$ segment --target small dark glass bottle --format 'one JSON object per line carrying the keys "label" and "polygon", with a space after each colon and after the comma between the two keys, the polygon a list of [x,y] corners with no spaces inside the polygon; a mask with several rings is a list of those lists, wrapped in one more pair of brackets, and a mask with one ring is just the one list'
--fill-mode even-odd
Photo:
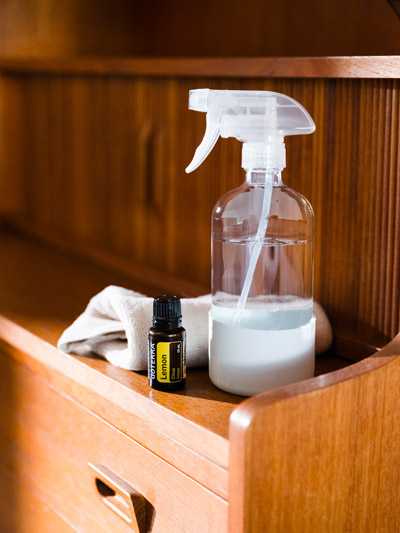
{"label": "small dark glass bottle", "polygon": [[163,391],[175,391],[184,388],[186,381],[186,332],[182,325],[181,303],[179,297],[168,295],[163,295],[154,299],[153,306],[153,324],[149,331],[148,376],[149,384],[152,388]]}

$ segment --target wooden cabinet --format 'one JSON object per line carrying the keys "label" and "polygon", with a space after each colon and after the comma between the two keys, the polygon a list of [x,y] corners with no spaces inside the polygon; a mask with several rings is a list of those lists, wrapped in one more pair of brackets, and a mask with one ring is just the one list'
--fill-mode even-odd
{"label": "wooden cabinet", "polygon": [[[328,354],[317,361],[318,377],[246,400],[215,389],[209,381],[206,370],[189,370],[186,390],[173,394],[150,390],[145,375],[117,369],[103,360],[70,356],[60,352],[53,346],[74,306],[79,308],[86,293],[104,282],[128,285],[127,280],[84,263],[77,260],[5,231],[0,235],[0,249],[4,262],[0,285],[3,315],[0,319],[0,430],[0,487],[6,494],[0,511],[0,531],[95,531],[135,531],[126,519],[131,515],[126,496],[112,502],[127,485],[144,499],[145,521],[141,531],[167,532],[214,531],[395,531],[399,520],[396,509],[400,459],[396,430],[400,406],[397,393],[399,373],[399,341],[395,340],[376,354],[353,365],[341,355]],[[357,354],[356,344],[342,338],[342,345]],[[77,292],[71,307],[71,287],[82,287]],[[58,264],[62,266],[55,276],[51,269]]]}
{"label": "wooden cabinet", "polygon": [[[0,121],[9,135],[0,139],[0,212],[0,532],[122,531],[259,533],[264,532],[392,532],[400,530],[398,495],[400,488],[399,402],[398,387],[400,370],[399,305],[399,115],[398,58],[334,59],[317,60],[197,61],[143,61],[0,62]],[[316,256],[316,293],[335,326],[335,342],[331,351],[317,359],[317,377],[247,399],[222,392],[211,385],[206,369],[189,370],[186,390],[170,394],[149,389],[146,374],[123,371],[98,358],[76,357],[61,353],[54,347],[62,331],[84,308],[90,297],[112,283],[151,295],[167,290],[188,295],[208,290],[208,229],[206,222],[214,196],[238,182],[238,152],[221,146],[215,155],[227,181],[215,185],[211,163],[197,181],[180,181],[180,173],[202,133],[203,124],[193,116],[192,127],[183,115],[188,88],[205,80],[212,87],[224,85],[271,88],[289,93],[313,107],[321,133],[313,140],[301,140],[305,157],[300,163],[292,149],[290,164],[299,170],[290,183],[310,197],[317,215]],[[154,150],[158,160],[150,161],[149,150]],[[128,149],[131,142],[138,145],[132,153]]]}
{"label": "wooden cabinet", "polygon": [[[160,457],[148,450],[113,426],[94,414],[61,390],[56,388],[42,376],[33,373],[22,364],[8,358],[6,349],[0,359],[3,370],[1,377],[1,390],[7,391],[6,381],[11,379],[18,387],[18,399],[11,419],[3,422],[1,435],[3,447],[10,442],[14,443],[12,453],[8,453],[13,475],[24,486],[50,505],[54,512],[79,531],[131,531],[136,528],[134,517],[143,513],[145,517],[139,531],[198,531],[198,525],[202,523],[205,531],[218,532],[227,528],[227,503]],[[142,507],[137,510],[127,497],[122,498],[125,489],[143,499]],[[7,394],[3,394],[1,400],[1,412],[7,413],[10,399]]]}

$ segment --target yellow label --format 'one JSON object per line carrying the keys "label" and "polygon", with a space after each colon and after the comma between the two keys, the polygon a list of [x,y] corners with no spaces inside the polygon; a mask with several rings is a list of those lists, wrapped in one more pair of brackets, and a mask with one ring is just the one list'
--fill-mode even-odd
{"label": "yellow label", "polygon": [[175,341],[173,342],[158,342],[156,352],[157,350],[157,380],[162,383],[172,383],[182,380],[182,359],[183,355],[182,353],[183,345],[181,341]]}
{"label": "yellow label", "polygon": [[170,350],[170,344],[172,343],[166,342],[158,342],[157,345],[157,379],[159,382],[170,383],[170,378],[169,380],[170,372],[170,356],[169,358]]}

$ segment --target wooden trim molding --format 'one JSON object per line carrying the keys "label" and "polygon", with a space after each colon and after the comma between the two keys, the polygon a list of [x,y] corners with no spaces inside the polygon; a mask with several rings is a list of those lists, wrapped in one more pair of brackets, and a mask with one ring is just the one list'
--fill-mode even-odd
{"label": "wooden trim molding", "polygon": [[352,56],[347,57],[259,57],[237,58],[169,58],[147,57],[124,58],[118,57],[112,58],[82,57],[78,58],[26,59],[0,58],[0,73],[6,74],[27,73],[87,74],[98,76],[130,76],[134,75],[157,76],[192,77],[204,76],[211,77],[241,77],[324,78],[400,78],[400,56]]}

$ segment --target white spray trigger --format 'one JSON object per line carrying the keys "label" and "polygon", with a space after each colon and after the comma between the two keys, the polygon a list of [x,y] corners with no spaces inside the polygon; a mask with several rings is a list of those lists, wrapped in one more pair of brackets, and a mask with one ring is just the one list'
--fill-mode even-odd
{"label": "white spray trigger", "polygon": [[189,109],[207,113],[207,125],[205,134],[203,139],[186,171],[190,172],[194,170],[201,164],[211,151],[219,137],[234,137],[243,143],[242,160],[242,167],[247,170],[251,168],[271,168],[284,169],[286,164],[285,155],[284,136],[291,135],[311,134],[315,129],[315,125],[311,117],[301,104],[289,96],[269,91],[248,91],[198,89],[190,91],[189,99]]}
{"label": "white spray trigger", "polygon": [[207,113],[206,122],[206,131],[201,143],[197,148],[195,152],[194,156],[191,162],[186,169],[186,173],[189,173],[197,169],[210,153],[217,141],[220,135],[220,115],[214,115],[210,113]]}

